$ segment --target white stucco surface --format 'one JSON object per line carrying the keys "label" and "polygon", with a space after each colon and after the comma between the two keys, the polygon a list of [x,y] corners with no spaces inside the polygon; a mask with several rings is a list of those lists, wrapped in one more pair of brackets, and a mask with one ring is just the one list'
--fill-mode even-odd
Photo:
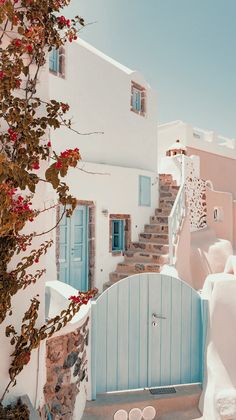
{"label": "white stucco surface", "polygon": [[207,343],[205,361],[205,369],[204,388],[200,403],[201,408],[204,420],[236,420],[236,366],[235,362],[236,344],[235,328],[236,322],[236,277],[230,274],[220,273],[220,274],[208,276],[205,283],[202,294],[203,299],[208,302],[209,307],[208,320],[208,328]]}
{"label": "white stucco surface", "polygon": [[[58,151],[62,149],[80,147],[83,160],[92,162],[109,164],[155,171],[157,163],[157,142],[156,123],[157,117],[156,96],[141,74],[127,68],[104,54],[82,40],[78,40],[67,46],[66,51],[66,62],[65,79],[50,74],[49,78],[50,90],[50,97],[70,103],[71,109],[68,115],[72,117],[72,128],[83,133],[100,132],[105,133],[88,136],[82,136],[64,129],[52,133],[54,149]],[[146,88],[146,115],[142,116],[130,111],[131,97],[131,80]]]}
{"label": "white stucco surface", "polygon": [[[79,200],[86,200],[93,201],[95,205],[95,241],[96,245],[95,256],[95,284],[101,292],[103,283],[109,280],[109,273],[115,270],[117,264],[123,260],[123,256],[113,256],[109,249],[109,214],[127,214],[131,215],[131,231],[132,241],[138,240],[138,234],[142,231],[144,224],[149,223],[150,216],[154,214],[154,210],[158,205],[158,185],[155,171],[153,172],[116,166],[102,165],[84,162],[79,164],[78,169],[71,169],[66,180],[70,188],[71,193]],[[151,177],[151,206],[147,207],[139,205],[139,174]],[[51,248],[48,255],[48,261],[47,280],[55,280],[57,277],[56,273],[55,250],[55,242],[53,247]],[[108,214],[104,215],[102,210],[107,210]],[[52,225],[55,220],[51,220]],[[79,170],[80,167],[83,171]]]}

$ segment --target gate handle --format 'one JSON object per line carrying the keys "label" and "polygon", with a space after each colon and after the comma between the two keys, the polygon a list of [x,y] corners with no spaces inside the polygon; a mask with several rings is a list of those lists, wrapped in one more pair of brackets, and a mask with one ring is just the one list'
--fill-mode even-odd
{"label": "gate handle", "polygon": [[158,319],[167,319],[167,318],[161,315],[156,315],[158,314],[154,313],[152,315],[153,320]]}

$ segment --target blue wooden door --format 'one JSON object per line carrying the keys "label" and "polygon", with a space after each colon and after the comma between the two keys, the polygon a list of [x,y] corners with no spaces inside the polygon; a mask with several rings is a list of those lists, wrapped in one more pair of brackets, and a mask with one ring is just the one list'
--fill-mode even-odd
{"label": "blue wooden door", "polygon": [[189,383],[201,382],[202,370],[202,332],[201,299],[197,292],[179,279],[156,273],[132,276],[120,281],[103,293],[92,305],[92,396],[96,399],[96,394],[102,392]]}
{"label": "blue wooden door", "polygon": [[87,267],[88,255],[88,231],[87,208],[84,206],[78,206],[74,211],[72,216],[68,218],[64,215],[60,225],[60,254],[59,263],[60,267],[59,274],[59,279],[69,284],[75,288],[82,291],[88,290],[88,271]]}

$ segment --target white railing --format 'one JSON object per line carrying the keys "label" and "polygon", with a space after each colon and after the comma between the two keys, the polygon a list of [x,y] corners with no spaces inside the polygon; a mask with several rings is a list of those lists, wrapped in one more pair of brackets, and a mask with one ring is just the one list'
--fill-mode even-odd
{"label": "white railing", "polygon": [[169,264],[172,265],[174,264],[174,249],[177,238],[178,233],[180,229],[184,216],[185,218],[186,210],[185,187],[185,178],[186,180],[185,171],[185,159],[183,155],[182,162],[182,168],[181,185],[177,195],[172,209],[170,214],[168,218],[168,225],[169,247]]}

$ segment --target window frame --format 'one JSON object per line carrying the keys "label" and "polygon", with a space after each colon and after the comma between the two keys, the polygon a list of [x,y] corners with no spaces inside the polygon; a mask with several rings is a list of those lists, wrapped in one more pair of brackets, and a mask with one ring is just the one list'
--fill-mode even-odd
{"label": "window frame", "polygon": [[[146,207],[151,207],[151,177],[142,175],[139,175],[139,206]],[[148,200],[145,200],[143,196],[142,183],[144,180],[148,181]]]}
{"label": "window frame", "polygon": [[[123,219],[112,219],[112,252],[123,252],[125,248],[125,224]],[[114,243],[114,239],[117,238],[118,238],[118,243],[117,247]],[[118,226],[118,232],[115,232],[115,227],[116,223]]]}
{"label": "window frame", "polygon": [[[56,49],[54,46],[51,51],[49,53],[49,69],[50,73],[51,73],[62,78],[65,78],[65,56],[66,56],[65,52],[65,48],[62,46],[60,46],[60,47]],[[51,54],[56,54],[55,63],[56,65],[52,67],[50,65],[52,61],[52,63],[54,62],[53,58],[51,61]]]}
{"label": "window frame", "polygon": [[[133,81],[131,81],[131,97],[130,110],[135,113],[142,116],[146,116],[147,112],[147,96],[145,87],[144,87]],[[139,101],[137,99],[137,92],[139,95]],[[138,102],[139,102],[139,106],[137,106]]]}

